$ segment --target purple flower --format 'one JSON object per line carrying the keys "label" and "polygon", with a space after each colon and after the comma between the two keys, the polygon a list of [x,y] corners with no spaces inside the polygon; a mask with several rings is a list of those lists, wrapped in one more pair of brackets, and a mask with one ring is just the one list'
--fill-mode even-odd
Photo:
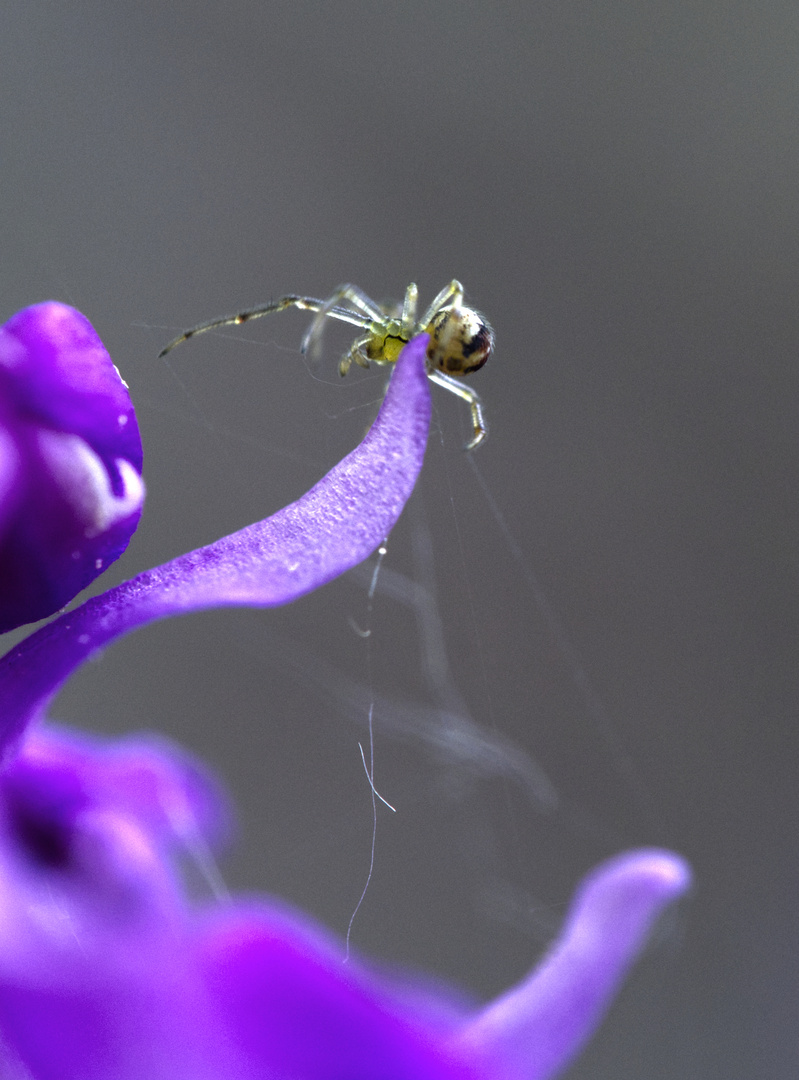
{"label": "purple flower", "polygon": [[[342,944],[304,917],[269,901],[201,903],[190,899],[181,884],[180,863],[187,854],[206,851],[225,830],[225,805],[209,776],[174,748],[140,739],[106,744],[51,728],[41,717],[56,688],[92,653],[121,634],[158,618],[214,605],[281,605],[318,586],[365,558],[393,527],[421,469],[430,411],[423,336],[403,349],[378,418],[363,442],[300,500],[268,519],[140,576],[53,620],[0,660],[0,749],[7,757],[0,779],[0,1075],[21,1080],[428,1080],[533,1080],[554,1075],[570,1060],[593,1030],[664,906],[687,890],[690,874],[681,859],[664,851],[631,852],[603,865],[583,884],[557,943],[537,971],[488,1007],[467,1009],[456,997],[386,975],[357,960],[342,965]],[[58,404],[61,383],[47,382],[48,406],[30,410],[35,416],[72,414],[59,430],[77,434],[122,485],[126,462],[141,460],[101,438],[94,391],[102,379],[87,373],[80,383],[88,391],[84,422],[77,394]],[[86,354],[74,342],[74,312],[64,324],[77,367],[88,372],[99,345],[82,321]],[[71,493],[77,458],[69,458],[52,469]],[[42,349],[44,369],[65,344],[54,331]],[[26,364],[35,362],[34,334],[27,333]],[[46,485],[48,457],[40,456],[38,467]],[[29,513],[46,513],[33,498]]]}
{"label": "purple flower", "polygon": [[572,1058],[596,1025],[661,909],[688,887],[688,870],[677,857],[662,851],[638,851],[604,863],[582,886],[558,941],[537,971],[485,1009],[466,1010],[444,994],[398,984],[355,959],[344,965],[342,944],[303,916],[267,901],[193,905],[179,886],[178,857],[218,831],[220,814],[208,779],[184,757],[162,745],[129,739],[109,746],[41,726],[33,730],[0,778],[0,1028],[9,1059],[38,1080],[244,1080],[255,1077],[298,1080],[468,1080],[533,1080],[554,1075]]}
{"label": "purple flower", "polygon": [[86,316],[62,304],[50,302],[25,309],[0,328],[0,632],[51,615],[75,596],[124,551],[141,515],[144,490],[141,479],[142,449],[134,411],[126,387]]}

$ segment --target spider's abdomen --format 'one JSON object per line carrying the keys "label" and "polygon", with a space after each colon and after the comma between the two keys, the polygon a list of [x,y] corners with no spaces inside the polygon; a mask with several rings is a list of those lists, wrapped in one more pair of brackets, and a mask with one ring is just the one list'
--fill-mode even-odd
{"label": "spider's abdomen", "polygon": [[488,359],[494,347],[494,331],[478,312],[468,307],[447,307],[438,311],[425,329],[430,335],[427,356],[432,366],[450,375],[465,376],[479,369]]}

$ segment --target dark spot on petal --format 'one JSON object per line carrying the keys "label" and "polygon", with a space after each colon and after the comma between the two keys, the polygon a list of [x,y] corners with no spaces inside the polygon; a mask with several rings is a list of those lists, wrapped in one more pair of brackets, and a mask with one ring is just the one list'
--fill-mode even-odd
{"label": "dark spot on petal", "polygon": [[49,868],[64,869],[70,861],[71,841],[71,831],[63,821],[39,816],[34,812],[28,812],[35,808],[17,805],[12,812],[12,823],[18,840],[32,859]]}

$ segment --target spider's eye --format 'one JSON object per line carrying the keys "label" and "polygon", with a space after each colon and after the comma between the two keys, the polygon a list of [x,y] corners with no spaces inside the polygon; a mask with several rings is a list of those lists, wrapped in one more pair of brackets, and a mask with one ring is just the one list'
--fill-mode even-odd
{"label": "spider's eye", "polygon": [[494,347],[494,331],[478,312],[468,307],[446,307],[439,310],[425,329],[431,335],[426,355],[433,366],[450,375],[463,376],[478,370],[488,359]]}

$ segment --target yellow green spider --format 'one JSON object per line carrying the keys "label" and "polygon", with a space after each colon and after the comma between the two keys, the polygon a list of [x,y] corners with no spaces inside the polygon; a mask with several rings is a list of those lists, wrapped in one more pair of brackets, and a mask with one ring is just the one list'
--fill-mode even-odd
{"label": "yellow green spider", "polygon": [[454,279],[434,299],[421,318],[417,320],[418,289],[414,282],[408,285],[402,306],[380,305],[352,284],[341,285],[327,301],[291,294],[232,315],[207,321],[183,332],[160,351],[161,358],[177,345],[202,332],[228,325],[236,325],[293,307],[314,312],[316,316],[302,340],[302,353],[318,343],[325,318],[332,318],[358,327],[362,332],[339,363],[339,374],[345,375],[353,362],[366,368],[371,363],[394,364],[405,344],[416,335],[426,333],[431,337],[427,350],[427,374],[432,381],[460,397],[470,408],[473,433],[466,449],[474,449],[486,438],[487,430],[480,398],[470,387],[464,386],[460,380],[483,366],[494,348],[494,331],[479,312],[463,304],[463,286]]}

